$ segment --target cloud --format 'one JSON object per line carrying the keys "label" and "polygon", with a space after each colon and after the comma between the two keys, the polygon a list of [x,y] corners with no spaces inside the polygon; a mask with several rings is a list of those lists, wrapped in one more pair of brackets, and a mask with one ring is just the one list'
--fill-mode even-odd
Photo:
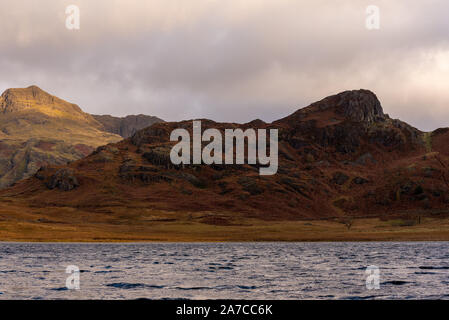
{"label": "cloud", "polygon": [[[0,11],[0,88],[21,87],[35,84],[52,93],[79,104],[86,112],[120,115],[135,113],[151,114],[170,120],[209,118],[220,121],[246,122],[255,118],[272,121],[324,97],[348,89],[368,88],[376,92],[387,112],[425,130],[449,125],[449,73],[448,3],[443,0],[360,1],[342,0],[338,1],[262,0],[241,1],[195,0],[187,1],[163,0],[157,1],[123,0],[108,1],[4,0],[7,10]],[[81,30],[71,32],[65,28],[65,7],[70,4],[78,4],[81,11]],[[365,28],[366,8],[371,3],[380,7],[381,29],[370,31]]]}

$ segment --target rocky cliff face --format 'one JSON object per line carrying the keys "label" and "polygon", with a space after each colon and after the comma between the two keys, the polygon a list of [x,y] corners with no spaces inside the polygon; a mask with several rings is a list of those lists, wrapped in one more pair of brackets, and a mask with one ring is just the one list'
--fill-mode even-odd
{"label": "rocky cliff face", "polygon": [[31,86],[27,88],[16,88],[6,90],[0,97],[0,113],[6,115],[11,113],[15,115],[30,112],[38,113],[53,118],[57,118],[65,120],[69,120],[78,121],[95,127],[99,127],[99,125],[92,116],[84,112],[76,105],[53,96],[36,86]]}
{"label": "rocky cliff face", "polygon": [[115,117],[108,115],[93,115],[94,118],[103,125],[105,131],[119,135],[125,138],[131,137],[135,133],[139,130],[150,126],[155,123],[163,122],[163,120],[153,116],[144,115],[140,114],[141,115],[131,115],[124,117]]}
{"label": "rocky cliff face", "polygon": [[320,110],[334,109],[336,113],[342,115],[348,119],[358,122],[364,122],[371,123],[388,119],[388,117],[384,114],[380,103],[375,94],[368,90],[361,90],[346,91],[336,95],[328,97],[312,105],[312,108],[316,107]]}
{"label": "rocky cliff face", "polygon": [[346,91],[326,98],[273,123],[265,123],[259,120],[244,124],[217,123],[209,120],[202,120],[202,130],[215,127],[221,131],[231,128],[279,129],[279,167],[276,175],[260,177],[257,165],[197,165],[175,166],[170,162],[169,153],[174,143],[169,141],[170,132],[178,127],[192,130],[192,122],[158,123],[139,131],[130,139],[99,148],[89,156],[65,166],[49,167],[40,171],[39,176],[20,183],[0,194],[17,199],[26,204],[63,206],[77,208],[86,207],[113,215],[132,208],[137,213],[148,209],[169,211],[174,220],[186,213],[193,215],[198,214],[198,221],[211,224],[232,224],[235,216],[271,220],[300,219],[357,216],[380,216],[411,212],[434,212],[448,207],[449,156],[447,152],[447,131],[438,130],[433,134],[426,134],[399,120],[390,119],[384,112],[376,96],[368,90]]}
{"label": "rocky cliff face", "polygon": [[[321,118],[328,118],[328,120],[337,121],[337,119],[351,120],[351,121],[368,123],[381,122],[389,119],[388,115],[384,114],[381,104],[376,95],[372,91],[361,89],[359,90],[345,91],[338,94],[327,97],[310,105],[310,106],[300,109],[291,115],[278,121],[293,121],[306,119],[307,117],[312,118],[313,115],[317,115]],[[335,117],[330,117],[330,115],[334,115]]]}

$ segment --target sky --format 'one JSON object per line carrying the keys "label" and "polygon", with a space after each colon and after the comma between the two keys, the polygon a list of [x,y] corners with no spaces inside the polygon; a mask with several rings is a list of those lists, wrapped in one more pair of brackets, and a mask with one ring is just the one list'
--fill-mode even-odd
{"label": "sky", "polygon": [[[342,91],[363,88],[376,93],[386,113],[427,131],[449,126],[449,0],[228,0],[38,0],[0,0],[0,92],[12,87],[38,86],[48,92],[78,105],[86,112],[119,116],[130,114],[149,114],[171,121],[199,118],[242,123],[258,118],[269,122],[283,117],[322,98]],[[74,4],[80,8],[80,30],[71,30],[66,28],[66,6]],[[372,12],[365,11],[370,4],[379,7],[379,29],[367,29],[366,22]]]}

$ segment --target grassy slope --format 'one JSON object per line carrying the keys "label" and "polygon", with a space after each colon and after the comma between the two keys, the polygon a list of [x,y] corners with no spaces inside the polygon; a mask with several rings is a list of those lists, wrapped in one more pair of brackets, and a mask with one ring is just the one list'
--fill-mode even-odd
{"label": "grassy slope", "polygon": [[206,213],[178,213],[171,212],[137,208],[123,208],[121,212],[111,213],[114,208],[105,208],[95,211],[65,207],[30,208],[25,211],[19,203],[11,203],[0,206],[0,241],[394,241],[449,240],[449,219],[436,216],[422,217],[420,222],[393,218],[384,221],[376,218],[355,219],[350,229],[340,220],[280,221],[266,221],[248,218],[231,213],[222,215],[233,217],[229,225],[212,225],[205,222]]}

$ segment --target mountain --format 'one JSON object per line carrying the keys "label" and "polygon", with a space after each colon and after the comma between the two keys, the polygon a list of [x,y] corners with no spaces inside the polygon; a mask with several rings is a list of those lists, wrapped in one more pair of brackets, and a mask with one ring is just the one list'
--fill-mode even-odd
{"label": "mountain", "polygon": [[[169,153],[175,143],[169,141],[170,133],[177,128],[184,128],[192,133],[192,121],[158,123],[137,132],[129,139],[99,147],[87,157],[66,165],[43,167],[32,177],[0,192],[0,214],[3,205],[27,213],[29,223],[42,216],[42,210],[57,208],[52,214],[51,209],[45,219],[62,223],[73,223],[94,235],[96,230],[103,230],[99,238],[164,239],[164,234],[171,234],[171,239],[193,239],[196,231],[202,235],[201,239],[275,239],[303,239],[292,227],[296,221],[363,218],[378,217],[385,219],[400,217],[410,221],[422,215],[447,215],[449,204],[449,129],[439,129],[429,133],[422,132],[402,121],[390,118],[384,111],[375,94],[367,90],[354,90],[340,93],[311,104],[280,120],[269,123],[257,120],[245,124],[223,123],[202,119],[202,129],[215,128],[220,130],[236,128],[279,129],[279,167],[276,175],[260,177],[257,165],[194,165],[176,166],[171,163]],[[241,236],[226,235],[222,226],[238,229]],[[312,227],[302,224],[312,238],[316,237]],[[274,226],[281,221],[292,221],[278,228]],[[259,229],[248,228],[257,225]]]}
{"label": "mountain", "polygon": [[130,136],[138,130],[154,123],[164,121],[156,117],[143,115],[131,115],[123,118],[113,117],[108,115],[98,116],[85,113],[76,105],[63,100],[48,93],[36,86],[25,88],[7,89],[0,97],[0,189],[8,186],[20,180],[31,176],[42,166],[48,164],[63,164],[85,157],[99,146],[118,141]]}
{"label": "mountain", "polygon": [[125,138],[127,138],[131,136],[139,130],[158,122],[163,122],[163,120],[154,116],[151,116],[139,114],[140,115],[129,115],[125,117],[116,117],[108,115],[92,115],[97,121],[101,123],[106,131],[112,133],[117,134]]}
{"label": "mountain", "polygon": [[6,187],[19,180],[31,176],[43,165],[48,163],[55,164],[62,164],[79,159],[87,155],[97,147],[112,142],[117,142],[121,140],[120,136],[104,131],[103,126],[90,115],[82,111],[78,106],[51,95],[36,86],[31,86],[27,88],[8,89],[0,97],[0,188]]}

